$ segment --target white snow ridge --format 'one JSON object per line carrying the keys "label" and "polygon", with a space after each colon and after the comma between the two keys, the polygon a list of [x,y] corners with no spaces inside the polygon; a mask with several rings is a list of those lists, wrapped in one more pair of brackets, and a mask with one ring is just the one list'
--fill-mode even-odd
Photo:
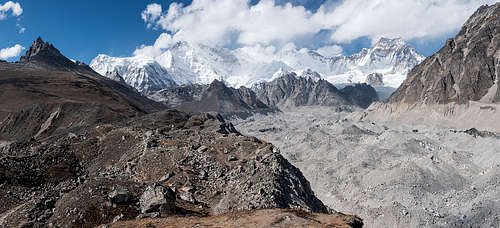
{"label": "white snow ridge", "polygon": [[270,55],[262,54],[251,48],[241,48],[233,50],[222,48],[212,48],[207,46],[182,42],[178,42],[158,57],[137,56],[125,58],[99,55],[91,62],[90,66],[99,73],[103,75],[107,72],[117,71],[129,85],[134,87],[143,94],[148,94],[155,91],[180,85],[197,84],[210,84],[214,79],[226,81],[230,85],[236,87],[245,86],[250,87],[255,83],[272,80],[274,74],[280,71],[294,72],[301,76],[326,79],[334,84],[365,82],[368,74],[379,73],[383,75],[384,86],[396,88],[403,82],[410,70],[425,58],[401,39],[392,39],[382,38],[369,49],[364,49],[359,53],[349,56],[324,56],[315,51],[307,49],[298,49],[290,45]]}

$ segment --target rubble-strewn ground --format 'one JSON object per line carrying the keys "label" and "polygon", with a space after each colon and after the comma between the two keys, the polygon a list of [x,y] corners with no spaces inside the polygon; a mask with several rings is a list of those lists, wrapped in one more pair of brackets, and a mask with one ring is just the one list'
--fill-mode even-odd
{"label": "rubble-strewn ground", "polygon": [[345,118],[350,114],[337,112],[325,107],[304,107],[293,111],[265,116],[258,115],[246,120],[233,120],[238,130],[247,135],[252,135],[272,143],[280,148],[283,155],[302,171],[311,184],[314,191],[323,202],[336,210],[351,214],[355,214],[362,218],[367,227],[500,227],[500,134],[463,129],[453,129],[422,125],[399,125],[387,123],[354,122]]}
{"label": "rubble-strewn ground", "polygon": [[[68,130],[43,138],[0,143],[0,220],[0,227],[92,227],[118,220],[128,220],[136,218],[191,214],[197,216],[205,216],[243,210],[274,208],[301,208],[316,212],[328,213],[328,209],[312,192],[309,184],[300,171],[281,156],[275,147],[254,137],[247,137],[238,133],[230,123],[224,122],[220,115],[202,114],[191,116],[177,111],[167,110],[111,124],[102,124],[75,131]],[[176,196],[167,195],[160,185],[170,188]]]}
{"label": "rubble-strewn ground", "polygon": [[332,214],[334,215],[312,213],[296,209],[269,209],[265,210],[242,211],[218,216],[206,217],[196,217],[192,216],[182,217],[171,217],[160,219],[153,219],[135,220],[123,222],[119,222],[105,226],[99,228],[143,228],[154,227],[158,228],[177,227],[247,227],[251,228],[258,227],[324,227],[347,228],[360,228],[362,224],[361,220],[357,217],[340,214]]}

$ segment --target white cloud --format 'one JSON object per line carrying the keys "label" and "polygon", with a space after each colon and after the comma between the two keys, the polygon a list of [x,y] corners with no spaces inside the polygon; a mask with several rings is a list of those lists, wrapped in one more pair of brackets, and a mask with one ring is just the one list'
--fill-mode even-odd
{"label": "white cloud", "polygon": [[417,38],[429,38],[447,35],[459,29],[469,16],[480,6],[484,4],[494,4],[497,0],[372,0],[368,1],[364,0],[349,0],[342,3],[332,11],[326,12],[320,9],[321,12],[317,13],[317,20],[325,22],[325,27],[330,28],[335,28],[332,37],[332,41],[343,42],[349,42],[354,39],[365,36],[372,38],[372,41],[382,37],[401,37],[407,40]]}
{"label": "white cloud", "polygon": [[7,59],[19,56],[24,49],[25,51],[25,48],[18,44],[16,44],[16,45],[12,47],[6,48],[0,50],[0,59],[6,60]]}
{"label": "white cloud", "polygon": [[172,44],[176,43],[175,42],[172,37],[172,36],[167,33],[162,33],[155,42],[154,45],[150,46],[143,45],[139,48],[138,48],[134,51],[134,55],[143,55],[152,57],[156,57],[162,54],[163,50],[169,48]]}
{"label": "white cloud", "polygon": [[182,39],[192,42],[202,43],[212,45],[224,45],[230,43],[233,35],[237,34],[236,40],[238,44],[251,45],[259,43],[263,44],[267,44],[273,41],[278,41],[287,42],[297,36],[318,32],[321,28],[319,24],[313,22],[310,18],[313,14],[300,5],[295,7],[290,4],[282,6],[276,6],[272,0],[265,0],[253,6],[249,6],[247,0],[194,0],[192,4],[184,7],[176,3],[171,4],[168,11],[160,17],[157,23],[164,29],[177,35],[178,32],[182,31]]}
{"label": "white cloud", "polygon": [[[161,35],[153,46],[142,46],[135,51],[136,55],[141,54],[155,57],[161,54],[163,50],[176,41],[185,41],[213,46],[228,46],[251,47],[257,49],[273,45],[277,47],[317,34],[323,30],[331,31],[330,43],[348,43],[360,37],[368,37],[374,41],[382,37],[394,38],[400,37],[406,40],[415,39],[423,39],[450,36],[454,31],[458,30],[465,21],[480,5],[495,3],[497,0],[359,0],[327,1],[315,12],[309,11],[302,6],[282,3],[278,4],[273,0],[262,0],[251,7],[248,0],[194,0],[189,6],[173,2],[166,11],[162,11],[161,4],[149,4],[142,14],[143,20],[148,23],[148,27],[157,26],[167,32]],[[334,55],[342,51],[339,46],[333,45],[318,48],[318,52],[325,55]]]}
{"label": "white cloud", "polygon": [[335,56],[339,55],[343,53],[343,50],[341,46],[337,45],[328,45],[317,49],[317,50],[315,51],[324,56]]}
{"label": "white cloud", "polygon": [[151,24],[156,21],[161,15],[162,11],[162,7],[161,5],[156,3],[152,3],[152,4],[147,5],[146,9],[141,13],[141,18],[147,23],[147,27],[149,28],[153,25]]}
{"label": "white cloud", "polygon": [[0,6],[0,20],[4,19],[6,18],[9,11],[11,11],[13,16],[20,16],[23,12],[23,10],[20,4],[17,2],[8,1],[2,5],[1,3]]}

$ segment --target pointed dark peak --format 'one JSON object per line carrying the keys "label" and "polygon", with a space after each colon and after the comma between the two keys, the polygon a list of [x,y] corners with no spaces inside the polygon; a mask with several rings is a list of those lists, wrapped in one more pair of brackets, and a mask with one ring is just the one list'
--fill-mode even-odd
{"label": "pointed dark peak", "polygon": [[33,60],[43,60],[47,61],[51,59],[58,58],[63,58],[71,62],[70,60],[65,57],[51,44],[47,42],[44,42],[41,37],[38,37],[33,43],[31,47],[27,50],[25,54],[21,57],[20,62],[23,63],[29,62]]}
{"label": "pointed dark peak", "polygon": [[225,83],[217,79],[214,79],[211,84],[211,85],[221,87],[226,87],[226,85],[224,84]]}
{"label": "pointed dark peak", "polygon": [[229,90],[233,88],[229,86],[222,80],[214,79],[210,85],[209,84],[209,89],[227,90]]}
{"label": "pointed dark peak", "polygon": [[44,42],[42,38],[38,37],[33,43],[32,45],[20,59],[20,63],[22,63],[53,70],[55,69],[60,70],[72,70],[80,64],[75,63],[61,54],[59,50],[54,47],[53,45],[48,42]]}
{"label": "pointed dark peak", "polygon": [[44,43],[41,37],[39,36],[36,40],[35,42],[34,40],[34,45],[35,43],[38,44],[43,44]]}
{"label": "pointed dark peak", "polygon": [[96,77],[101,76],[93,70],[87,65],[81,62],[75,61],[75,62],[62,55],[58,49],[48,42],[44,42],[41,37],[38,37],[33,43],[32,45],[20,59],[20,63],[33,67],[42,68],[48,70],[68,71],[78,73],[89,76]]}

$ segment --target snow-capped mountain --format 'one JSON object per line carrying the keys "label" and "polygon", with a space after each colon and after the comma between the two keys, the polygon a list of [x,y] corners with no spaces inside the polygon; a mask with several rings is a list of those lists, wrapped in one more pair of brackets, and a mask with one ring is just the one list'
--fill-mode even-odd
{"label": "snow-capped mountain", "polygon": [[160,56],[156,58],[156,61],[166,69],[177,83],[182,85],[198,83],[201,84],[210,84],[214,79],[223,80],[231,76],[240,66],[238,59],[227,49],[221,48],[213,48],[203,45],[190,44],[186,42],[178,42]]}
{"label": "snow-capped mountain", "polygon": [[169,88],[177,86],[177,84],[165,68],[160,65],[155,59],[145,56],[137,56],[125,58],[112,57],[101,54],[92,60],[90,67],[100,74],[110,78],[116,80],[114,76],[108,72],[114,72],[122,77],[127,84],[137,89],[141,94],[148,94],[152,92],[166,88]]}
{"label": "snow-capped mountain", "polygon": [[323,56],[314,51],[303,49],[299,50],[291,49],[280,52],[278,56],[280,60],[288,65],[295,70],[311,69],[318,72],[327,80],[334,84],[346,83],[365,82],[368,75],[374,73],[379,73],[383,75],[385,85],[396,88],[401,84],[410,70],[424,60],[423,56],[417,53],[415,49],[408,45],[403,40],[398,38],[394,39],[381,38],[371,49],[364,49],[359,53],[349,56],[332,56],[334,57]]}
{"label": "snow-capped mountain", "polygon": [[385,86],[397,88],[406,77],[407,73],[425,58],[400,39],[391,39],[381,38],[371,49],[364,49],[359,53],[349,56],[324,56],[314,51],[307,49],[298,49],[293,45],[288,45],[278,51],[271,50],[270,55],[268,50],[245,48],[230,50],[223,48],[216,48],[184,42],[179,42],[168,49],[161,55],[155,58],[140,56],[125,58],[119,58],[100,55],[93,60],[90,66],[95,70],[103,75],[107,72],[117,71],[128,84],[145,94],[177,85],[202,84],[209,84],[215,79],[223,81],[232,86],[237,87],[243,86],[250,87],[256,83],[270,81],[277,72],[294,72],[298,75],[308,77],[325,79],[334,84],[365,82],[368,75],[374,73],[382,74]]}

